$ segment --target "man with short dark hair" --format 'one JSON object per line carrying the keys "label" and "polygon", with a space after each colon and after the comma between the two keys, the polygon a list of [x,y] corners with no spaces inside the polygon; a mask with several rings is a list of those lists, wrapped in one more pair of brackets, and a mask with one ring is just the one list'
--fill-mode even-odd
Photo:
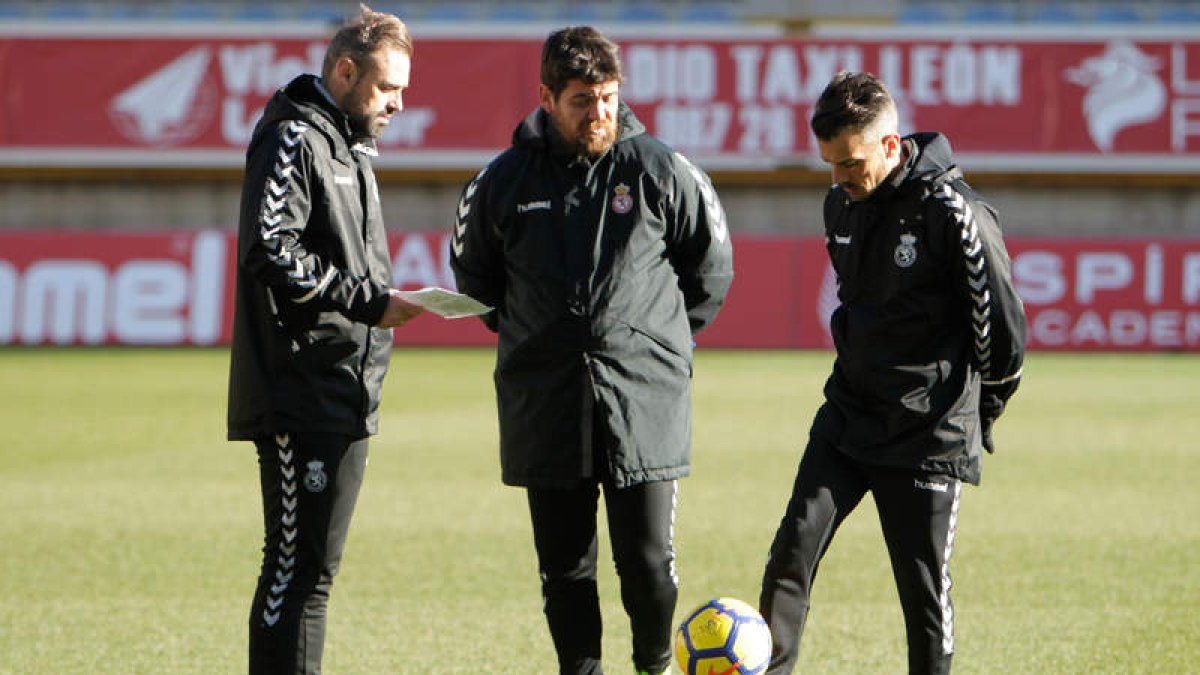
{"label": "man with short dark hair", "polygon": [[868,491],[873,493],[905,617],[909,673],[947,673],[954,647],[949,567],[962,483],[979,483],[982,449],[993,451],[991,428],[1020,381],[1026,327],[1022,304],[1014,289],[996,212],[966,184],[952,160],[949,141],[937,132],[899,136],[896,105],[882,82],[867,73],[840,73],[817,101],[811,123],[822,159],[831,166],[833,182],[824,204],[826,245],[837,277],[839,305],[830,322],[837,355],[798,470],[789,504],[772,543],[764,575],[760,608],[771,629],[774,645],[769,674],[790,673],[795,667],[812,585],[820,561],[839,526]]}
{"label": "man with short dark hair", "polygon": [[249,143],[239,225],[237,280],[228,411],[228,439],[254,441],[259,459],[265,531],[262,565],[249,619],[249,672],[267,674],[320,673],[328,596],[340,560],[366,463],[368,437],[377,431],[381,386],[392,347],[392,330],[422,311],[395,295],[379,194],[369,157],[376,155],[374,140],[402,106],[402,93],[408,87],[413,47],[408,30],[398,18],[362,7],[361,15],[338,31],[328,49],[321,76],[301,75],[270,99]]}
{"label": "man with short dark hair", "polygon": [[516,128],[511,146],[464,187],[452,244],[452,265],[460,290],[495,308],[483,320],[500,335],[495,375],[500,426],[502,480],[526,488],[547,618],[562,674],[601,674],[601,617],[596,584],[598,499],[602,487],[622,600],[631,625],[634,669],[658,675],[669,667],[673,613],[677,597],[673,528],[677,479],[687,474],[690,462],[692,337],[714,319],[732,280],[732,252],[723,210],[705,173],[649,135],[619,97],[621,69],[616,45],[590,27],[572,27],[552,33],[543,45],[539,107]]}

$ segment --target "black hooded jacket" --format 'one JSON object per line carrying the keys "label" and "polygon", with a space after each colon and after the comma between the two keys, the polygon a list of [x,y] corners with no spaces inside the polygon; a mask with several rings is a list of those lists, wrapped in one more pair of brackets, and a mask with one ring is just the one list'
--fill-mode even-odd
{"label": "black hooded jacket", "polygon": [[376,153],[372,144],[354,139],[346,116],[337,108],[315,76],[305,75],[294,80],[270,99],[248,147],[239,221],[237,280],[228,409],[228,438],[250,439],[273,433],[319,431],[361,437],[376,433],[381,386],[392,346],[392,330],[375,328],[386,308],[392,276],[376,181],[368,158]]}
{"label": "black hooded jacket", "polygon": [[[732,251],[722,207],[706,174],[650,135],[623,103],[618,114],[618,141],[594,162],[569,155],[543,110],[534,111],[515,130],[512,146],[465,186],[458,210],[450,260],[460,290],[495,308],[484,320],[499,336],[495,378],[499,413],[502,477],[510,485],[559,488],[596,475],[595,459],[605,458],[607,471],[618,487],[685,476],[690,462],[692,337],[714,319],[732,281]],[[607,445],[603,453],[591,448],[598,427]]]}
{"label": "black hooded jacket", "polygon": [[812,431],[833,441],[843,451],[864,462],[944,473],[977,484],[981,471],[982,427],[997,419],[1020,380],[1026,329],[1023,305],[1014,288],[996,212],[967,185],[952,161],[950,143],[941,134],[923,133],[904,138],[908,159],[864,201],[854,201],[836,184],[827,195],[824,208],[826,243],[838,281],[839,306],[834,312],[830,327],[838,355],[825,389],[827,402],[818,414]]}

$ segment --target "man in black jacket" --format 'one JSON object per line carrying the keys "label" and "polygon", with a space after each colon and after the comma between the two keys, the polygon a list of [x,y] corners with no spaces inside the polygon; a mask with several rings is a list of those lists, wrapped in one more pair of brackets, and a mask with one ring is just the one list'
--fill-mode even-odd
{"label": "man in black jacket", "polygon": [[249,619],[250,673],[319,673],[329,590],[338,566],[367,459],[367,438],[376,432],[380,390],[392,346],[392,330],[421,311],[393,294],[389,254],[376,183],[369,157],[376,155],[373,139],[402,107],[402,93],[409,83],[412,43],[406,26],[395,17],[363,8],[361,16],[337,31],[326,53],[321,76],[301,75],[272,97],[256,127],[248,150],[240,214],[237,279],[228,416],[228,439],[254,441],[259,457],[265,532],[262,565]]}
{"label": "man in black jacket", "polygon": [[618,97],[621,71],[616,45],[589,27],[572,27],[552,33],[543,46],[539,107],[518,125],[510,147],[464,187],[452,244],[452,265],[460,290],[495,308],[484,320],[499,336],[495,378],[499,413],[502,480],[527,490],[547,618],[562,673],[600,673],[601,620],[596,583],[598,498],[603,487],[611,541],[624,607],[631,621],[635,669],[658,674],[669,666],[672,620],[677,594],[672,535],[677,479],[688,473],[690,452],[692,337],[714,319],[732,280],[732,253],[724,213],[709,179],[697,167],[650,136]]}
{"label": "man in black jacket", "polygon": [[935,132],[899,137],[896,106],[882,82],[866,73],[839,73],[816,103],[811,123],[823,161],[831,165],[833,181],[824,206],[826,244],[838,281],[839,305],[830,323],[837,356],[798,471],[790,500],[771,547],[759,607],[770,625],[774,644],[769,674],[789,673],[794,669],[816,569],[836,530],[868,490],[873,493],[905,617],[910,673],[948,673],[954,645],[949,567],[962,483],[979,483],[982,448],[992,451],[991,427],[1019,383],[1024,350],[1025,322],[1022,304],[1015,291],[995,211],[966,184],[952,162],[949,141]]}

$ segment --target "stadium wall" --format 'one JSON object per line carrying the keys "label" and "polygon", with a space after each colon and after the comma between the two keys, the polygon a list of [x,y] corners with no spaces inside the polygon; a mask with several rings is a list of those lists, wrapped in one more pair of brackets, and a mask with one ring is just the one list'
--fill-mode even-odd
{"label": "stadium wall", "polygon": [[[237,237],[221,229],[182,233],[0,232],[0,345],[212,345],[230,342]],[[1009,237],[1014,279],[1026,306],[1030,325],[1030,348],[1047,350],[1200,351],[1200,239]],[[735,282],[717,322],[697,338],[701,348],[829,348],[829,315],[837,305],[836,284],[821,238],[817,237],[735,235]],[[413,290],[429,286],[454,287],[449,265],[449,233],[394,233],[389,239],[395,288]],[[427,313],[394,333],[399,345],[481,345],[494,343],[492,337],[476,319],[447,321]]]}
{"label": "stadium wall", "polygon": [[[180,177],[131,179],[114,177],[110,173],[90,178],[50,179],[0,178],[0,229],[182,231],[236,225],[241,182],[235,178]],[[1153,183],[1140,176],[1117,178],[1101,175],[1082,185],[1058,185],[1052,177],[1037,186],[1014,184],[985,173],[967,177],[1001,211],[1002,223],[1007,234],[1038,236],[1184,236],[1200,234],[1200,189],[1192,185],[1173,185],[1174,178]],[[714,178],[734,231],[748,234],[811,235],[820,233],[821,202],[828,183],[826,174],[729,176],[716,171]],[[425,231],[449,227],[462,185],[472,174],[420,178],[380,176],[385,222],[391,231]]]}

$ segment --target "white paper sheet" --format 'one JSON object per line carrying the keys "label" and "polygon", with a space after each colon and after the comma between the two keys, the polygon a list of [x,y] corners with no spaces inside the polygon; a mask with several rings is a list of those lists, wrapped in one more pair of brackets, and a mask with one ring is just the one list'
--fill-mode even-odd
{"label": "white paper sheet", "polygon": [[444,318],[453,319],[479,315],[489,312],[492,308],[477,301],[469,296],[439,287],[426,287],[415,291],[394,291],[397,295],[406,301],[419,306]]}

